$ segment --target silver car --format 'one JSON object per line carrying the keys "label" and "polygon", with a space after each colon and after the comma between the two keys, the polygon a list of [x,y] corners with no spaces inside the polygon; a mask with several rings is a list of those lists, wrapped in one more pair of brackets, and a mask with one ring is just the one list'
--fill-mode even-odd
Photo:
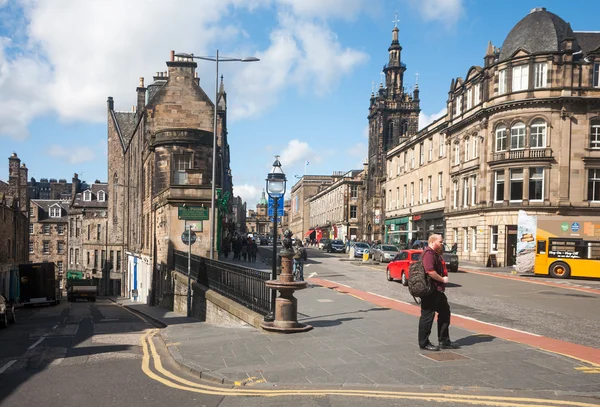
{"label": "silver car", "polygon": [[377,244],[373,250],[372,257],[375,261],[384,262],[389,262],[400,252],[398,248],[394,245],[382,244]]}

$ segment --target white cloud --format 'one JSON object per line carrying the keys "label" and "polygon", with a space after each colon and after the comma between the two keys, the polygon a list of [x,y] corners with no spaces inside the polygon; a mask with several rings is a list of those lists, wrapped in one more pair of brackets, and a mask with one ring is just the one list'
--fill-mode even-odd
{"label": "white cloud", "polygon": [[347,154],[351,156],[358,157],[363,157],[367,155],[367,151],[368,147],[365,143],[359,142],[347,150]]}
{"label": "white cloud", "polygon": [[[281,0],[277,3],[272,0],[198,0],[183,7],[177,2],[149,2],[141,0],[114,0],[92,1],[65,0],[56,2],[23,0],[20,4],[26,17],[16,25],[25,35],[24,44],[12,44],[10,58],[4,51],[10,40],[0,38],[0,104],[4,107],[0,113],[0,134],[25,139],[27,125],[37,116],[55,112],[61,120],[105,122],[106,96],[113,96],[117,110],[128,110],[135,102],[135,90],[140,76],[144,76],[148,84],[155,71],[164,71],[170,50],[212,56],[217,44],[235,56],[256,55],[261,62],[245,64],[233,63],[220,65],[231,100],[230,113],[231,120],[258,116],[277,103],[280,96],[293,87],[322,95],[326,94],[339,84],[341,78],[367,59],[366,53],[343,46],[323,18],[327,17],[355,15],[365,7],[366,0],[337,0],[325,2]],[[253,11],[260,8],[277,13],[276,25],[267,28],[270,32],[269,41],[261,50],[247,34],[247,27],[233,19],[236,9]],[[199,61],[198,68],[202,85],[209,95],[213,94],[214,63]],[[320,5],[325,13],[317,13]]]}
{"label": "white cloud", "polygon": [[438,21],[447,26],[452,26],[458,22],[464,11],[463,0],[409,0],[409,4],[418,11],[422,18],[426,21]]}
{"label": "white cloud", "polygon": [[421,111],[419,117],[419,130],[425,127],[446,114],[448,109],[444,108],[443,109],[436,113],[429,115],[426,114]]}
{"label": "white cloud", "polygon": [[367,123],[364,128],[362,134],[364,138],[368,139],[369,137],[369,126]]}
{"label": "white cloud", "polygon": [[281,159],[282,165],[288,166],[290,167],[297,163],[304,165],[304,160],[308,160],[309,163],[314,155],[308,143],[293,139],[288,144],[281,153]]}
{"label": "white cloud", "polygon": [[251,209],[255,208],[260,198],[262,190],[254,185],[245,184],[243,185],[234,185],[233,192],[234,196],[240,196],[247,204],[247,209]]}
{"label": "white cloud", "polygon": [[93,148],[87,147],[71,147],[67,148],[57,145],[52,145],[47,149],[47,154],[52,157],[61,159],[70,164],[77,164],[85,162],[92,161],[95,159],[95,154]]}

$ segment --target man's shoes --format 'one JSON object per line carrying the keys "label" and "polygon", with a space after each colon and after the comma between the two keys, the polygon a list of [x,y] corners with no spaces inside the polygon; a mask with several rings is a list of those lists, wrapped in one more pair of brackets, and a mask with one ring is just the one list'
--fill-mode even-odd
{"label": "man's shoes", "polygon": [[440,349],[441,348],[437,346],[430,342],[424,347],[421,347],[422,350],[433,351],[439,351]]}
{"label": "man's shoes", "polygon": [[442,349],[459,349],[460,347],[460,345],[458,343],[450,341],[442,341],[444,342],[440,342],[439,347]]}

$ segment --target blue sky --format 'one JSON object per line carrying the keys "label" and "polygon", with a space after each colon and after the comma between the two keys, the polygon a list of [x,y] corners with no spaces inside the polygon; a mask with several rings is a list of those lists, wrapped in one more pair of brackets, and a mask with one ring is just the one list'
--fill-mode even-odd
{"label": "blue sky", "polygon": [[[443,112],[451,79],[465,76],[470,66],[482,64],[488,41],[500,47],[511,28],[534,7],[544,7],[571,23],[574,31],[600,31],[597,17],[600,7],[596,1],[550,1],[508,0],[501,2],[462,0],[181,0],[168,1],[74,0],[68,1],[0,0],[0,179],[8,179],[7,158],[16,151],[34,178],[71,178],[76,171],[86,181],[107,180],[106,133],[106,97],[114,96],[116,110],[130,110],[135,101],[135,91],[140,75],[149,83],[155,71],[165,71],[170,50],[213,56],[217,48],[223,56],[258,56],[261,62],[219,64],[228,94],[229,135],[235,191],[253,207],[257,202],[275,154],[281,154],[282,167],[288,176],[288,192],[304,170],[305,160],[307,174],[324,174],[361,168],[367,153],[367,112],[373,83],[378,87],[382,66],[386,63],[394,17],[397,12],[402,59],[407,65],[405,87],[413,88],[418,71],[421,105],[421,127]],[[214,63],[199,61],[200,84],[210,96],[214,94]]]}

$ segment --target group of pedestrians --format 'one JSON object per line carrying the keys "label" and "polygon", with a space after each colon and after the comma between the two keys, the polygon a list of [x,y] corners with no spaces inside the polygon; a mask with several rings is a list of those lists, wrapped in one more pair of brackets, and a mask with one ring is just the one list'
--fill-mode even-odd
{"label": "group of pedestrians", "polygon": [[256,262],[256,259],[258,251],[258,246],[254,238],[250,237],[243,237],[239,235],[236,235],[231,238],[228,236],[223,239],[222,244],[222,253],[226,260],[228,259],[229,253],[233,251],[233,260],[238,260],[252,262]]}

